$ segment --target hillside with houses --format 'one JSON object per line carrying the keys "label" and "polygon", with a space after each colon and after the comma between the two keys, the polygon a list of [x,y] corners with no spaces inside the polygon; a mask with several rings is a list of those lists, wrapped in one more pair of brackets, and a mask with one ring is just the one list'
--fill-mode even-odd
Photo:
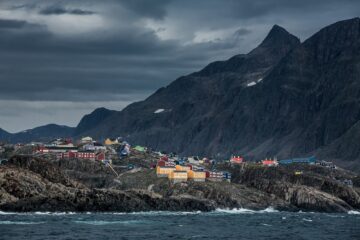
{"label": "hillside with houses", "polygon": [[219,160],[204,156],[180,156],[175,153],[158,152],[144,146],[133,146],[120,138],[108,138],[102,143],[89,137],[85,137],[74,143],[68,139],[56,139],[46,143],[14,144],[1,144],[0,185],[0,210],[5,211],[142,211],[152,210],[189,211],[195,210],[208,211],[218,208],[237,208],[264,209],[270,207],[281,210],[296,211],[345,212],[360,208],[360,177],[353,173],[342,169],[330,162],[320,161],[313,157],[285,159],[266,158],[260,161],[247,161],[245,157],[235,155],[228,159]]}

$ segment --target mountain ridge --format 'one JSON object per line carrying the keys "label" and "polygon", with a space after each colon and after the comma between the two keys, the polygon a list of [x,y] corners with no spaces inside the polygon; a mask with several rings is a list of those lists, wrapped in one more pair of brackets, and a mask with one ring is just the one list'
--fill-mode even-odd
{"label": "mountain ridge", "polygon": [[283,158],[314,155],[322,159],[332,160],[343,166],[360,169],[360,154],[356,142],[357,137],[356,133],[360,131],[360,18],[357,17],[332,24],[322,29],[303,42],[278,25],[274,25],[264,40],[253,50],[246,54],[238,54],[226,60],[210,63],[201,70],[178,78],[167,86],[159,89],[145,100],[131,104],[121,111],[98,109],[84,117],[74,131],[74,136],[89,135],[96,138],[104,136],[114,137],[121,136],[133,143],[145,145],[159,150],[172,151],[188,155],[196,154],[217,157],[227,157],[231,154],[245,155],[247,159],[258,159],[275,156]]}

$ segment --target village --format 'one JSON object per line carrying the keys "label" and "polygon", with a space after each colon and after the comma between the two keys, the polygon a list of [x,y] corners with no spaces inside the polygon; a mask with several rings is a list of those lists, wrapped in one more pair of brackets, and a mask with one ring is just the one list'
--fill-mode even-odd
{"label": "village", "polygon": [[[205,157],[201,158],[196,156],[181,157],[174,153],[167,153],[153,150],[149,148],[137,145],[133,147],[126,141],[121,138],[107,138],[102,142],[95,140],[87,135],[74,143],[71,139],[61,138],[45,143],[39,142],[33,142],[26,144],[0,144],[0,153],[3,157],[0,160],[0,164],[7,159],[3,156],[8,153],[20,155],[28,155],[50,159],[54,159],[58,160],[65,159],[80,159],[100,162],[110,169],[117,177],[119,174],[114,167],[124,162],[123,160],[135,153],[143,152],[150,153],[154,156],[155,161],[150,161],[147,167],[155,170],[157,178],[168,178],[171,183],[178,183],[190,181],[199,182],[211,181],[214,182],[231,182],[231,173],[227,171],[223,171],[217,170],[217,163],[221,162],[234,166],[252,165],[260,167],[276,167],[280,165],[291,165],[295,164],[318,165],[329,168],[335,169],[336,167],[332,162],[318,161],[313,156],[305,158],[297,158],[278,160],[275,158],[267,158],[260,161],[245,161],[244,157],[240,156],[232,156],[228,159],[219,160]],[[127,171],[140,167],[135,163],[122,165]],[[294,175],[302,175],[302,171],[294,171]],[[347,185],[351,185],[350,181]]]}

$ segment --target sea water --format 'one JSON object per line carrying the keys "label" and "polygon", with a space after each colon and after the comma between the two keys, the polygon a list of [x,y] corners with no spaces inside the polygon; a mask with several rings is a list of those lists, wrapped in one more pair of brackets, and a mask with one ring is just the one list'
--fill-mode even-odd
{"label": "sea water", "polygon": [[294,213],[277,211],[270,208],[260,211],[255,211],[244,209],[236,209],[232,210],[220,209],[213,212],[151,212],[129,213],[52,213],[48,212],[18,213],[0,212],[0,239],[119,239],[242,239],[327,239],[345,240],[349,239],[360,240],[360,212],[352,211],[340,214],[316,213],[306,213],[302,212]]}

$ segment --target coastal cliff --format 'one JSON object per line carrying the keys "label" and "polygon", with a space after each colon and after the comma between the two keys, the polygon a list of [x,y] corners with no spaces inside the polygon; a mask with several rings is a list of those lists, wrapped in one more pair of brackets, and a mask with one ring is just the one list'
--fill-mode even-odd
{"label": "coastal cliff", "polygon": [[[67,160],[53,160],[21,156],[12,157],[5,165],[0,165],[0,210],[5,211],[119,211],[124,212],[164,210],[173,211],[210,211],[219,208],[238,208],[261,209],[272,207],[279,210],[296,211],[346,212],[350,210],[360,209],[360,193],[358,177],[353,173],[339,169],[333,170],[318,166],[261,167],[246,164],[241,167],[221,164],[217,167],[232,171],[233,183],[223,182],[192,182],[172,184],[165,178],[157,178],[154,169],[145,168],[152,157],[144,155],[128,161],[136,161],[143,166],[129,171],[115,166],[116,171],[120,173],[117,177],[111,170],[99,162],[94,161],[73,159]],[[342,183],[341,179],[351,179],[354,183],[353,187]],[[304,173],[299,176],[294,175],[295,170],[300,170]]]}

